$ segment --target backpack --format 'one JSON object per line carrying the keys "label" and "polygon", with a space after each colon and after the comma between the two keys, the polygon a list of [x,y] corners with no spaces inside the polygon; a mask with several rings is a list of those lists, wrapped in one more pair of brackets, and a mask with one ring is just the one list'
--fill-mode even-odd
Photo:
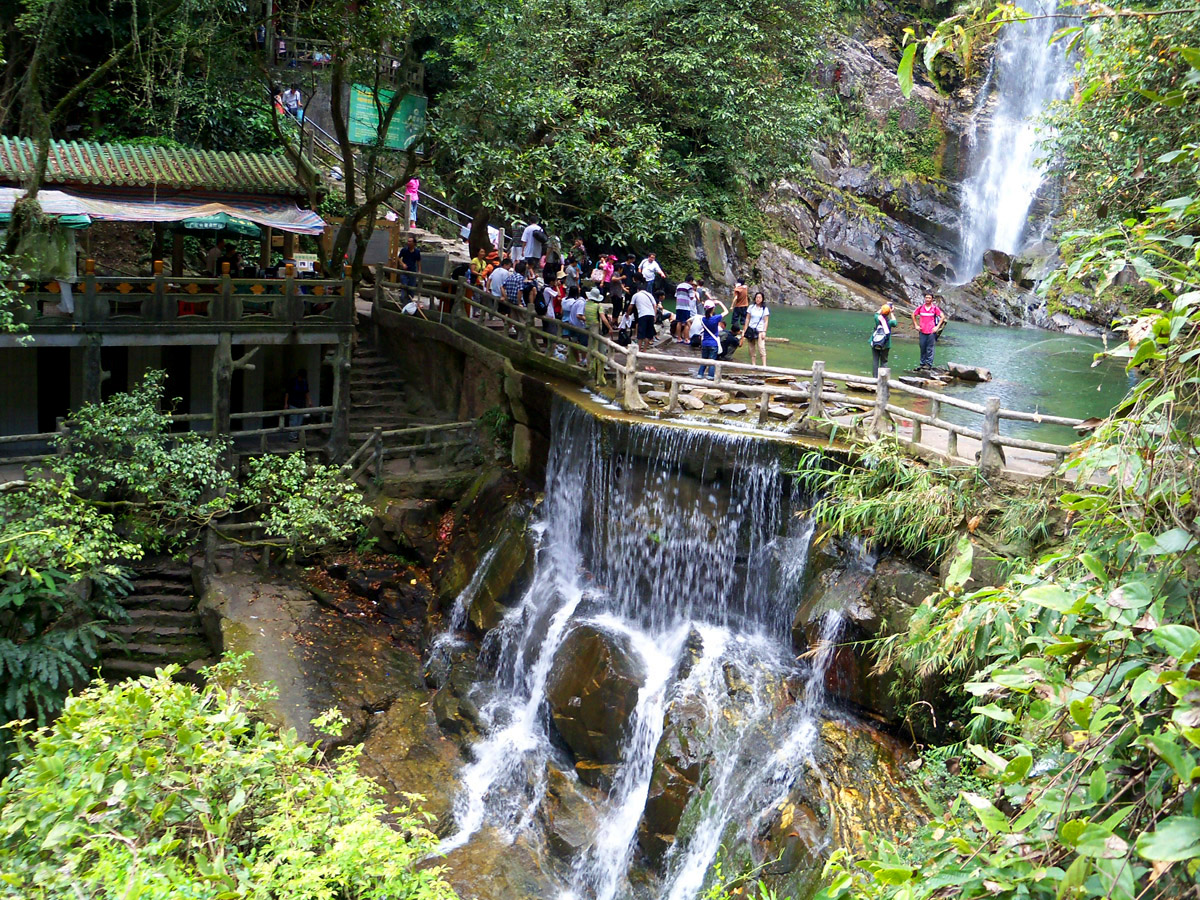
{"label": "backpack", "polygon": [[538,290],[534,297],[534,307],[536,315],[541,316],[547,315],[548,305],[543,290]]}
{"label": "backpack", "polygon": [[881,315],[877,314],[876,319],[877,322],[876,327],[871,337],[871,347],[876,350],[883,349],[888,343],[890,336],[890,328],[885,318]]}

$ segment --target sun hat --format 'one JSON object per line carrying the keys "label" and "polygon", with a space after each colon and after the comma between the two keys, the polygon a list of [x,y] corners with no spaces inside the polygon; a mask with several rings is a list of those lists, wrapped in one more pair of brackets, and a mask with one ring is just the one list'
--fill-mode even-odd
{"label": "sun hat", "polygon": [[715,302],[711,300],[708,300],[703,303],[705,309],[710,309],[715,308]]}

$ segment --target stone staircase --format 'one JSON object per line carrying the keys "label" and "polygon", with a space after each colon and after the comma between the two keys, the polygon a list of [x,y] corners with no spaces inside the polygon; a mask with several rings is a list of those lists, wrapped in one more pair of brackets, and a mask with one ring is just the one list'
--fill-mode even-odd
{"label": "stone staircase", "polygon": [[353,352],[350,376],[351,407],[349,419],[349,444],[352,451],[365,441],[377,427],[388,430],[422,423],[423,419],[411,413],[411,406],[402,375],[391,361],[361,336]]}
{"label": "stone staircase", "polygon": [[168,563],[136,567],[132,592],[121,601],[130,621],[107,629],[115,639],[101,646],[100,675],[109,680],[119,680],[153,673],[156,668],[173,662],[185,667],[200,660],[208,660],[212,652],[204,633],[199,615],[190,572],[186,566]]}

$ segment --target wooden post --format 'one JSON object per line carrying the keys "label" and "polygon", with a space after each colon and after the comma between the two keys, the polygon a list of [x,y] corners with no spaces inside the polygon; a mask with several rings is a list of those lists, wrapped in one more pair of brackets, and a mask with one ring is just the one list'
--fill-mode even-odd
{"label": "wooden post", "polygon": [[228,321],[241,317],[234,312],[232,298],[233,296],[231,278],[230,263],[221,263],[221,280],[220,293],[221,297],[219,310],[214,313],[210,309],[210,318],[219,321]]}
{"label": "wooden post", "polygon": [[350,380],[352,347],[349,333],[339,336],[333,364],[333,419],[330,436],[329,455],[332,463],[340,463],[348,452],[350,400]]}
{"label": "wooden post", "polygon": [[817,360],[813,362],[812,373],[812,378],[807,416],[813,419],[821,419],[824,415],[824,409],[822,396],[824,389],[824,383],[825,361]]}
{"label": "wooden post", "polygon": [[765,425],[767,421],[768,412],[770,401],[770,394],[764,391],[761,396],[758,410],[757,423],[760,427]]}
{"label": "wooden post", "polygon": [[629,411],[641,411],[649,408],[640,395],[637,374],[637,363],[638,349],[636,343],[631,343],[626,349],[626,363],[624,377],[623,408]]}
{"label": "wooden post", "polygon": [[886,408],[889,402],[889,388],[890,368],[883,367],[879,369],[877,378],[875,404],[874,410],[870,424],[870,430],[875,434],[881,434],[892,426],[892,420]]}
{"label": "wooden post", "polygon": [[231,394],[233,370],[231,331],[221,331],[218,335],[218,342],[214,350],[212,369],[212,396],[211,400],[212,420],[212,437],[217,440],[230,433]]}
{"label": "wooden post", "polygon": [[[353,267],[349,264],[343,265],[342,309],[343,313],[341,317],[334,316],[339,321],[357,326],[358,322],[356,299],[352,270]],[[373,307],[378,301],[380,292],[377,286],[372,303]],[[377,323],[379,317],[372,315],[372,324]],[[353,336],[353,341],[357,340],[357,331]]]}
{"label": "wooden post", "polygon": [[264,270],[268,268],[270,263],[272,228],[264,226],[261,231],[259,254],[259,267]]}
{"label": "wooden post", "polygon": [[952,428],[948,430],[947,445],[947,455],[953,460],[957,458],[959,454],[958,449],[958,433]]}
{"label": "wooden post", "polygon": [[76,304],[75,320],[79,322],[107,318],[107,301],[104,301],[103,310],[97,299],[95,268],[95,260],[89,257],[85,262],[84,294],[82,304]]}
{"label": "wooden post", "polygon": [[288,263],[285,268],[284,301],[285,319],[295,324],[302,318],[302,309],[297,311],[296,306],[297,298],[295,280],[295,268],[292,263]]}
{"label": "wooden post", "polygon": [[468,316],[468,312],[465,302],[465,298],[467,287],[467,282],[465,278],[459,278],[456,284],[453,303],[451,310],[452,315],[461,317]]}
{"label": "wooden post", "polygon": [[678,411],[679,383],[677,379],[672,379],[669,390],[669,395],[666,410],[669,414]]}
{"label": "wooden post", "polygon": [[980,470],[987,476],[999,474],[1004,468],[1006,464],[1003,448],[997,441],[999,434],[1001,404],[999,398],[991,397],[985,401],[985,411],[982,429],[982,443],[979,461]]}
{"label": "wooden post", "polygon": [[102,338],[100,334],[93,333],[86,335],[84,343],[83,386],[83,402],[88,403],[99,403],[101,399],[101,388],[103,377],[101,356]]}
{"label": "wooden post", "polygon": [[382,427],[375,427],[373,433],[373,439],[374,443],[373,452],[373,464],[376,479],[383,479],[384,467]]}
{"label": "wooden post", "polygon": [[165,289],[164,264],[162,260],[155,260],[153,264],[154,284],[154,298],[153,309],[149,311],[149,318],[153,321],[160,321],[165,318]]}

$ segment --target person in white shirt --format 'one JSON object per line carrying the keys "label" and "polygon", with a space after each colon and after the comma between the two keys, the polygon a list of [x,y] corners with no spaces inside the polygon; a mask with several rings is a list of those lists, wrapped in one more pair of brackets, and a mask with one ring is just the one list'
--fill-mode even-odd
{"label": "person in white shirt", "polygon": [[653,296],[656,278],[660,277],[665,278],[665,273],[657,262],[655,253],[651,252],[639,265],[639,272],[646,285],[646,291],[647,289]]}
{"label": "person in white shirt", "polygon": [[686,324],[688,338],[688,342],[693,349],[700,349],[704,329],[702,313],[694,312]]}
{"label": "person in white shirt", "polygon": [[544,251],[546,235],[541,226],[534,220],[527,225],[522,233],[521,244],[521,258],[527,261],[531,261],[533,265],[537,265]]}
{"label": "person in white shirt", "polygon": [[506,258],[501,264],[494,269],[489,277],[488,291],[496,297],[503,297],[503,285],[505,281],[512,273],[512,261]]}
{"label": "person in white shirt", "polygon": [[646,288],[636,292],[631,299],[635,312],[637,323],[637,337],[640,351],[648,350],[651,343],[656,336],[655,323],[657,304],[653,295]]}
{"label": "person in white shirt", "polygon": [[757,357],[761,354],[762,366],[766,367],[766,336],[769,323],[769,309],[765,302],[765,294],[761,291],[757,291],[748,310],[745,334],[745,339],[750,349],[750,360],[752,365],[756,364]]}
{"label": "person in white shirt", "polygon": [[675,293],[675,321],[674,332],[678,343],[687,343],[689,338],[688,331],[688,324],[695,310],[694,297],[694,285],[690,275],[687,280],[681,282],[677,285]]}

